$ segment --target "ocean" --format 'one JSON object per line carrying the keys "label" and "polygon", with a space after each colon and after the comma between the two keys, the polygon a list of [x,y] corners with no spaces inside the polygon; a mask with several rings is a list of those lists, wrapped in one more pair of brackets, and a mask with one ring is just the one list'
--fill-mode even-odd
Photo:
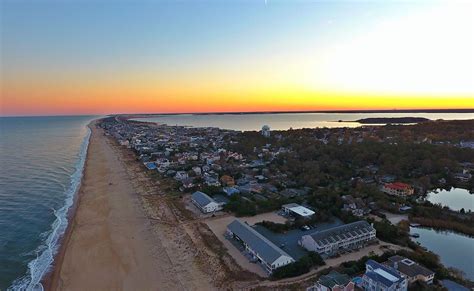
{"label": "ocean", "polygon": [[55,253],[58,249],[58,240],[65,231],[67,224],[67,213],[73,203],[75,194],[80,184],[90,133],[87,125],[95,116],[75,116],[73,117],[16,117],[0,118],[0,290],[41,290],[40,280],[49,269]]}

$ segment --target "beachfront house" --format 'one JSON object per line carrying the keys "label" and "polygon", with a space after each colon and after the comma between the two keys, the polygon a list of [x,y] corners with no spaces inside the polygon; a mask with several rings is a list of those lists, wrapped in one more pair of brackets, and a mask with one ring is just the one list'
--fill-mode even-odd
{"label": "beachfront house", "polygon": [[220,203],[216,201],[212,198],[206,194],[200,191],[197,191],[192,194],[191,199],[194,204],[204,213],[208,213],[215,212],[221,210],[222,210],[223,206],[224,203]]}

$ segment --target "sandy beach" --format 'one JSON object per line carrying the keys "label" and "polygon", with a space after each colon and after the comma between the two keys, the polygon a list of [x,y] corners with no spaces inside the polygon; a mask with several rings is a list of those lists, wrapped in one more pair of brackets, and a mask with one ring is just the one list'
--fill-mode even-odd
{"label": "sandy beach", "polygon": [[90,127],[92,131],[82,185],[78,194],[78,201],[68,230],[63,240],[63,245],[55,260],[55,266],[50,279],[46,286],[49,290],[208,290],[213,288],[208,277],[197,269],[193,261],[186,261],[192,267],[186,282],[177,273],[181,271],[176,265],[169,253],[173,243],[160,238],[157,231],[159,227],[151,225],[142,205],[141,190],[130,175],[125,163],[121,158],[116,147],[110,139],[104,136],[102,130],[91,123]]}

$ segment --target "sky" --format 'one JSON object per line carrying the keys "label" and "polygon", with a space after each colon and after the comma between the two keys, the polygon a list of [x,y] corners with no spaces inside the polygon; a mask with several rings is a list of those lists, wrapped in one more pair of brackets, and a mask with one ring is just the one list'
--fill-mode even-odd
{"label": "sky", "polygon": [[147,0],[130,1],[94,0],[0,0],[0,69],[0,115],[54,115],[132,113],[271,111],[445,108],[474,108],[474,1],[387,1],[383,0],[303,1],[250,0],[246,1],[169,1]]}

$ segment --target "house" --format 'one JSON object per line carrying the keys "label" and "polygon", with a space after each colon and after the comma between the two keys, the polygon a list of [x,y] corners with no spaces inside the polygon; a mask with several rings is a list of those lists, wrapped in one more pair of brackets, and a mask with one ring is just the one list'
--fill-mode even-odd
{"label": "house", "polygon": [[356,249],[364,247],[368,243],[374,241],[376,238],[376,230],[366,221],[358,221],[355,222],[335,227],[325,230],[306,235],[303,235],[299,242],[300,245],[309,251],[314,251],[322,255],[330,256],[345,250]]}
{"label": "house", "polygon": [[237,194],[241,193],[240,192],[236,187],[224,187],[223,190],[224,194],[225,192],[227,196],[231,196]]}
{"label": "house", "polygon": [[404,197],[415,194],[414,193],[414,188],[411,186],[407,184],[399,182],[396,182],[392,183],[387,183],[383,185],[381,190],[385,193],[391,195],[395,196]]}
{"label": "house", "polygon": [[308,191],[304,189],[299,189],[289,188],[280,192],[280,196],[281,195],[287,198],[292,198],[307,195],[309,191]]}
{"label": "house", "polygon": [[228,175],[223,175],[220,179],[222,186],[227,187],[225,186],[229,186],[230,187],[235,185],[235,183],[234,178]]}
{"label": "house", "polygon": [[342,274],[336,271],[332,271],[326,275],[322,275],[314,285],[307,288],[306,291],[351,291],[355,290],[355,285],[346,274]]}
{"label": "house", "polygon": [[383,175],[380,179],[381,182],[384,183],[393,183],[395,181],[396,177],[397,176],[391,175]]}
{"label": "house", "polygon": [[181,181],[182,183],[182,187],[181,189],[183,190],[190,189],[194,187],[195,187],[194,180],[194,179],[189,177],[187,178],[186,178]]}
{"label": "house", "polygon": [[238,186],[238,190],[242,193],[251,193],[258,194],[263,192],[263,187],[261,184],[257,184],[249,183],[249,184]]}
{"label": "house", "polygon": [[282,205],[282,210],[288,215],[292,215],[292,216],[308,218],[315,214],[315,212],[305,207],[295,203],[292,203],[288,204]]}
{"label": "house", "polygon": [[144,164],[148,170],[155,170],[157,167],[155,163],[153,162],[148,162],[144,163]]}
{"label": "house", "polygon": [[188,178],[188,173],[184,171],[177,171],[175,175],[175,179],[181,181]]}
{"label": "house", "polygon": [[201,176],[202,172],[201,168],[198,166],[194,166],[196,167],[192,167],[192,171],[197,175],[195,176]]}
{"label": "house", "polygon": [[472,177],[468,170],[463,170],[463,172],[454,174],[454,178],[460,181],[465,183],[469,181]]}
{"label": "house", "polygon": [[227,226],[227,235],[240,241],[243,245],[248,253],[262,265],[267,272],[271,274],[275,269],[289,264],[295,262],[293,258],[246,223],[236,219]]}
{"label": "house", "polygon": [[354,199],[351,195],[345,195],[341,197],[343,199],[344,203],[342,209],[343,211],[350,212],[355,216],[357,217],[361,217],[365,215],[366,214],[370,213],[370,209],[366,207],[366,205],[362,199],[358,198]]}
{"label": "house", "polygon": [[208,213],[218,211],[222,209],[223,208],[223,204],[216,201],[205,193],[198,191],[197,191],[193,193],[191,198],[193,203],[204,213]]}
{"label": "house", "polygon": [[206,174],[204,176],[204,183],[208,186],[213,186],[218,187],[220,186],[220,182],[218,180],[214,175]]}
{"label": "house", "polygon": [[385,263],[387,265],[397,270],[408,279],[409,283],[412,283],[416,281],[421,281],[427,284],[432,284],[434,279],[435,274],[436,273],[428,269],[405,257],[396,255],[389,258]]}
{"label": "house", "polygon": [[363,277],[362,287],[366,290],[389,291],[407,291],[408,285],[407,279],[402,276],[398,271],[390,267],[384,265],[372,260],[368,260],[366,263],[366,271]]}

